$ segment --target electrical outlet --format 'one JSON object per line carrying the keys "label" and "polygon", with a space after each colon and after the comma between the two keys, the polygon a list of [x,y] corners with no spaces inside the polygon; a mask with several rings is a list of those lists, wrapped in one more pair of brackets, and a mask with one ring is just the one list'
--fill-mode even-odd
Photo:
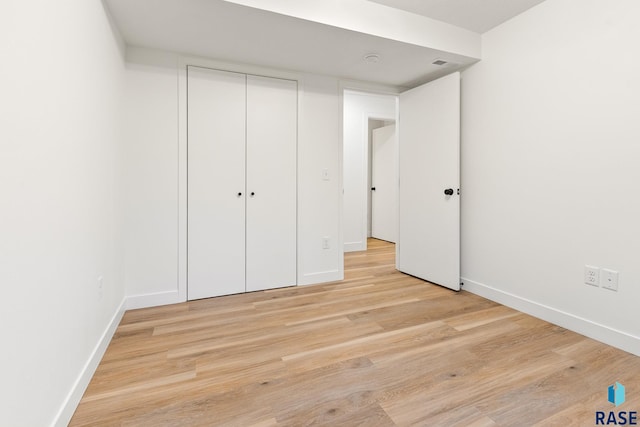
{"label": "electrical outlet", "polygon": [[330,179],[329,174],[329,170],[327,169],[322,169],[322,179],[325,181],[329,181]]}
{"label": "electrical outlet", "polygon": [[322,239],[322,248],[324,249],[328,249],[330,248],[329,241],[329,236],[324,236]]}
{"label": "electrical outlet", "polygon": [[618,271],[611,270],[602,268],[602,287],[614,291],[618,291],[618,275],[619,275]]}
{"label": "electrical outlet", "polygon": [[98,299],[101,299],[103,294],[103,276],[98,276],[97,281],[97,287],[98,295]]}
{"label": "electrical outlet", "polygon": [[585,265],[584,268],[584,283],[590,285],[595,286],[599,286],[600,268],[595,266]]}

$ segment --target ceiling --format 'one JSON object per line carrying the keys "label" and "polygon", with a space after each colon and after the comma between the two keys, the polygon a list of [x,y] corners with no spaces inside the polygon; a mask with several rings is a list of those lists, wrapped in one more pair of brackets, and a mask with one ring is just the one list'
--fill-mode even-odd
{"label": "ceiling", "polygon": [[545,0],[368,0],[370,1],[438,20],[479,33],[483,33],[493,28],[540,3]]}
{"label": "ceiling", "polygon": [[[474,63],[479,59],[418,45],[373,35],[221,0],[105,0],[113,18],[127,44],[211,58],[224,61],[258,65],[273,68],[334,76],[345,79],[350,79],[408,88],[413,87]],[[411,12],[438,13],[463,20],[468,12],[461,4],[474,4],[486,27],[490,15],[495,19],[513,14],[513,7],[506,4],[517,3],[527,8],[541,0],[447,0],[437,1],[415,0],[374,0],[398,8],[412,8]],[[362,58],[370,53],[377,53],[381,58],[376,64],[367,62]],[[492,12],[480,8],[479,3],[497,5]],[[443,66],[432,65],[437,58],[449,62]],[[459,7],[443,7],[442,3],[456,3]],[[416,8],[430,4],[432,9]]]}

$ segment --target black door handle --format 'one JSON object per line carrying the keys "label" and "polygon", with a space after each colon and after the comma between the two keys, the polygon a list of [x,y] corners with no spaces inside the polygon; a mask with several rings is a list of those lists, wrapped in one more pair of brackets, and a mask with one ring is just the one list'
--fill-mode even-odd
{"label": "black door handle", "polygon": [[238,197],[242,196],[242,192],[238,192],[237,195]]}
{"label": "black door handle", "polygon": [[374,191],[376,190],[376,187],[372,187],[371,190]]}
{"label": "black door handle", "polygon": [[444,190],[444,194],[450,196],[454,194],[454,190],[449,188]]}
{"label": "black door handle", "polygon": [[255,195],[255,192],[251,192],[250,195],[253,196]]}

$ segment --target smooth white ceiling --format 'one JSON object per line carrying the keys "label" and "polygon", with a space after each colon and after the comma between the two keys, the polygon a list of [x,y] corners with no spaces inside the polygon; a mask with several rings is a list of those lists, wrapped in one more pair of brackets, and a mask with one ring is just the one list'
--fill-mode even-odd
{"label": "smooth white ceiling", "polygon": [[[359,32],[220,0],[104,0],[127,44],[217,59],[223,61],[251,64],[280,69],[320,74],[410,88],[476,62],[474,58]],[[382,59],[376,64],[366,63],[362,58],[369,53],[378,53]],[[475,2],[506,3],[536,3],[530,0],[479,0]],[[431,64],[436,59],[443,59],[451,63],[443,68]],[[403,0],[380,0],[380,3],[403,3]],[[416,0],[416,5],[424,0]],[[504,7],[512,12],[512,7]],[[454,0],[445,1],[459,3]]]}
{"label": "smooth white ceiling", "polygon": [[512,18],[545,0],[368,0],[370,1],[435,19],[479,33],[483,33]]}

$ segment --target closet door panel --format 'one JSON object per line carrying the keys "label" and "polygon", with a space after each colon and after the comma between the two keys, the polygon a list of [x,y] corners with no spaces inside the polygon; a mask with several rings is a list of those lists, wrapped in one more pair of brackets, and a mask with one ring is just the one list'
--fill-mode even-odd
{"label": "closet door panel", "polygon": [[188,300],[245,292],[245,207],[246,200],[245,177],[245,119],[246,75],[188,66]]}
{"label": "closet door panel", "polygon": [[247,265],[246,290],[250,291],[296,285],[296,280],[297,154],[297,82],[288,80],[247,75],[247,245],[246,252]]}

